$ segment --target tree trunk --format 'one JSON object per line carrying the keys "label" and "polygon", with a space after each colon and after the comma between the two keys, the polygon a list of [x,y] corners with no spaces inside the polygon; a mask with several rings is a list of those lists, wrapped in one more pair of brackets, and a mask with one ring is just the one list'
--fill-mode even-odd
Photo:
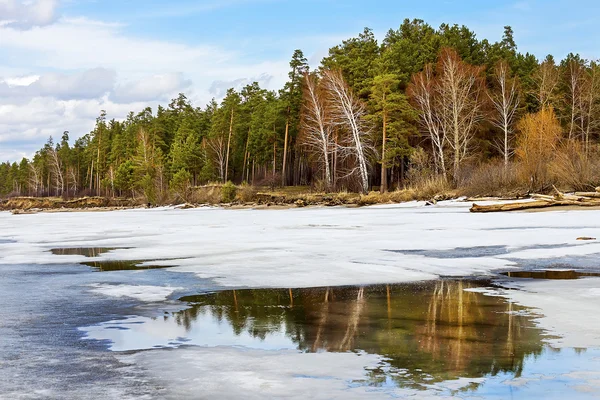
{"label": "tree trunk", "polygon": [[244,160],[242,174],[242,180],[244,180],[245,171],[247,166],[246,167],[247,160],[247,156],[249,143],[250,135],[250,129],[249,127],[247,140],[246,142],[244,156]]}
{"label": "tree trunk", "polygon": [[[385,193],[388,189],[387,184],[387,176],[386,157],[385,153],[386,149],[386,141],[387,119],[387,111],[384,107],[383,114],[383,126],[382,149],[381,172],[381,193]],[[385,93],[384,95],[384,104],[385,102]]]}
{"label": "tree trunk", "polygon": [[230,124],[227,147],[226,159],[225,174],[224,183],[228,180],[229,163],[230,147],[232,134],[233,126],[234,111],[232,106],[231,112],[230,123]]}
{"label": "tree trunk", "polygon": [[287,182],[286,175],[286,167],[287,157],[288,147],[289,125],[289,118],[290,108],[288,105],[288,115],[286,121],[285,133],[284,140],[283,161],[282,172],[282,185],[285,186]]}

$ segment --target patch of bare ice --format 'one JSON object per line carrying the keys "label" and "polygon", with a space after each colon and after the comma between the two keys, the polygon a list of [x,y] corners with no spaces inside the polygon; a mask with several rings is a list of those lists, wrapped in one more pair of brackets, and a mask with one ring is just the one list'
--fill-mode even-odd
{"label": "patch of bare ice", "polygon": [[172,293],[182,288],[176,287],[168,287],[135,285],[117,284],[119,285],[103,284],[90,284],[89,286],[93,288],[90,291],[97,294],[114,297],[125,297],[147,302],[158,302],[166,300]]}

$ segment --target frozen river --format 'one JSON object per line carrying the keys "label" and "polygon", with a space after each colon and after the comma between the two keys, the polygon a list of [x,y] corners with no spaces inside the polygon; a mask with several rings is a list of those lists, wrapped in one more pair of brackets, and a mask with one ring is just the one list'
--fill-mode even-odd
{"label": "frozen river", "polygon": [[[0,399],[75,398],[372,398],[423,397],[504,398],[510,397],[593,398],[600,390],[600,280],[596,275],[599,271],[600,240],[577,241],[581,237],[600,238],[600,211],[558,211],[538,213],[469,214],[468,203],[448,202],[429,208],[420,203],[362,208],[318,208],[279,210],[165,209],[23,215],[0,214]],[[516,275],[559,279],[516,278],[514,271],[554,271]]]}

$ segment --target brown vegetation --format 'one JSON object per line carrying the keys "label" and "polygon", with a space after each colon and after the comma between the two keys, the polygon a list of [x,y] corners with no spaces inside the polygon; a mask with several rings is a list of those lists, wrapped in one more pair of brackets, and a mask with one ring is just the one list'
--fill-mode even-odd
{"label": "brown vegetation", "polygon": [[61,198],[47,197],[42,198],[36,197],[15,197],[0,201],[0,211],[13,210],[18,210],[29,211],[33,210],[80,209],[107,208],[131,208],[142,204],[131,199],[126,199],[99,197],[87,197],[70,200],[65,200]]}

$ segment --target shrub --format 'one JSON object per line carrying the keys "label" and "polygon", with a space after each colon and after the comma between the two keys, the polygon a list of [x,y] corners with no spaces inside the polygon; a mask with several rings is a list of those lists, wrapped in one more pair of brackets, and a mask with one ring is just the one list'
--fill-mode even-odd
{"label": "shrub", "polygon": [[191,188],[190,182],[192,177],[191,173],[186,170],[182,168],[174,175],[170,183],[171,189],[176,196],[180,199],[186,202],[188,201],[190,196]]}
{"label": "shrub", "polygon": [[273,173],[269,173],[261,180],[257,183],[258,186],[263,187],[267,187],[272,191],[274,191],[276,187],[277,188],[281,187],[282,179],[281,173],[278,172],[274,174]]}
{"label": "shrub", "polygon": [[241,187],[237,192],[238,197],[241,201],[246,203],[255,201],[256,199],[256,195],[257,191],[256,190],[252,185],[245,184],[241,186]]}
{"label": "shrub", "polygon": [[157,193],[155,183],[153,178],[149,174],[145,174],[139,181],[139,187],[142,189],[146,203],[156,204],[157,200]]}
{"label": "shrub", "polygon": [[210,204],[212,205],[221,203],[221,185],[207,185],[207,186],[196,188],[192,191],[190,198],[191,202],[199,204]]}
{"label": "shrub", "polygon": [[506,167],[502,160],[495,160],[490,162],[482,164],[468,171],[463,171],[462,180],[459,185],[459,191],[461,195],[472,196],[501,196],[515,194],[515,192],[525,192],[528,182],[520,180],[518,171],[519,165],[510,162]]}
{"label": "shrub", "polygon": [[564,190],[585,191],[593,191],[600,183],[600,155],[596,149],[587,155],[583,146],[580,142],[568,141],[559,147],[548,167],[551,178],[553,183]]}
{"label": "shrub", "polygon": [[237,191],[237,187],[230,181],[226,182],[221,188],[221,201],[225,203],[230,203],[234,201],[236,197]]}

